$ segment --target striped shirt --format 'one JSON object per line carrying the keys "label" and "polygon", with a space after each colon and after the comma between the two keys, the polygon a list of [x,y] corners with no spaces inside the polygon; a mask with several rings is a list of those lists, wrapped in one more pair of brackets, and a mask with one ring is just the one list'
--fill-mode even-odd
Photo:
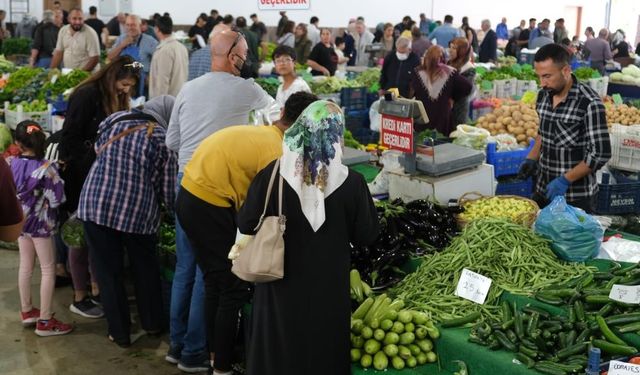
{"label": "striped shirt", "polygon": [[189,63],[188,82],[203,75],[211,71],[211,51],[208,44],[206,48],[201,48],[191,53]]}
{"label": "striped shirt", "polygon": [[[78,209],[78,217],[83,220],[93,222],[125,233],[148,234],[158,233],[160,215],[160,204],[164,203],[165,207],[172,212],[175,200],[175,191],[177,171],[177,155],[166,147],[165,142],[166,129],[156,124],[149,136],[146,128],[130,133],[107,146],[97,157],[83,186]],[[121,116],[131,113],[140,113],[135,110],[131,112],[118,112],[110,116],[100,124],[95,146],[96,152],[112,138],[130,128],[147,124],[149,120],[141,119],[128,119],[114,122]]]}
{"label": "striped shirt", "polygon": [[571,202],[593,197],[596,193],[598,187],[595,172],[606,164],[611,156],[611,148],[607,124],[605,108],[598,94],[588,86],[578,82],[575,76],[572,76],[573,84],[568,93],[567,98],[554,109],[553,104],[553,97],[547,92],[541,89],[538,95],[536,107],[540,120],[539,132],[542,142],[540,161],[541,170],[538,178],[536,190],[544,193],[549,182],[565,173],[583,161],[591,169],[591,173],[582,179],[572,183],[566,195],[567,202]]}

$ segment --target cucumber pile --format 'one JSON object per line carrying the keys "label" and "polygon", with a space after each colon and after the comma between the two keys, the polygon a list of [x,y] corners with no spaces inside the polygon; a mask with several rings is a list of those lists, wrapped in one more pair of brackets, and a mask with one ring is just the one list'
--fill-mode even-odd
{"label": "cucumber pile", "polygon": [[436,362],[437,357],[434,351],[434,341],[440,336],[440,332],[425,313],[403,309],[404,301],[397,299],[393,301],[384,293],[375,298],[369,297],[362,303],[352,315],[351,326],[351,360],[355,363],[360,363],[362,367],[367,368],[371,367],[381,371],[386,369],[390,366],[399,370],[406,367],[411,368],[427,363]]}

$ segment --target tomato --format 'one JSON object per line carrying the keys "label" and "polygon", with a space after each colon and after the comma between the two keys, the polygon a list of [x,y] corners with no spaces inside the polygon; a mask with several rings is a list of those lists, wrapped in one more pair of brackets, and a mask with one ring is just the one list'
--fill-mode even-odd
{"label": "tomato", "polygon": [[640,364],[640,357],[634,357],[629,360],[629,363],[634,364]]}

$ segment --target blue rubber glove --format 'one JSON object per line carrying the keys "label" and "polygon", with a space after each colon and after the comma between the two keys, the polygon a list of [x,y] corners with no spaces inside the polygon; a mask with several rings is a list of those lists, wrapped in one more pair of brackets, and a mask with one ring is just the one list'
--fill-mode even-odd
{"label": "blue rubber glove", "polygon": [[560,196],[564,196],[568,189],[570,185],[570,183],[564,176],[560,176],[551,181],[547,186],[546,191],[546,198],[551,202],[555,197]]}

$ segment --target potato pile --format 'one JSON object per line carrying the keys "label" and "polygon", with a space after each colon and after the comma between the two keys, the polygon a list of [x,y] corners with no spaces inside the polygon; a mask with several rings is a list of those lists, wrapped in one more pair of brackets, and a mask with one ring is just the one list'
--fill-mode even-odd
{"label": "potato pile", "polygon": [[640,124],[640,109],[624,104],[619,105],[606,105],[606,114],[608,126],[610,127],[614,124],[629,125],[633,125]]}
{"label": "potato pile", "polygon": [[500,134],[510,134],[514,136],[520,145],[527,147],[530,141],[535,138],[538,133],[539,119],[533,105],[516,102],[514,103],[507,103],[496,109],[493,112],[479,118],[477,122],[478,127],[488,130],[492,136]]}

